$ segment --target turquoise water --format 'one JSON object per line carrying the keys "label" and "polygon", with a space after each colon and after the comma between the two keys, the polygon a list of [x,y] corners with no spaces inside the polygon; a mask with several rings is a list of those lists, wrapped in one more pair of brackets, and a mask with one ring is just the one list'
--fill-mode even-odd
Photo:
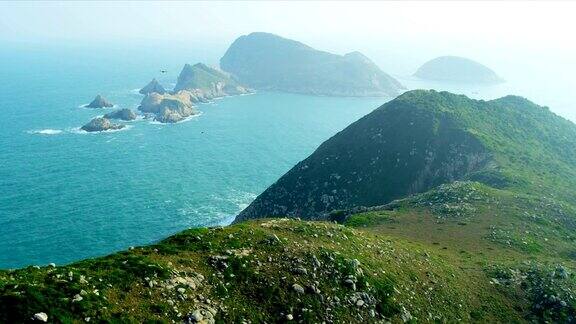
{"label": "turquoise water", "polygon": [[[218,56],[209,51],[160,51],[155,49],[126,50],[122,49],[21,47],[0,50],[0,73],[4,80],[0,94],[0,255],[0,268],[11,268],[34,264],[65,263],[152,242],[189,227],[230,223],[235,214],[296,163],[307,156],[324,140],[384,102],[384,98],[334,98],[275,93],[258,93],[254,95],[225,98],[199,107],[203,114],[186,122],[173,125],[159,125],[146,120],[131,122],[129,129],[113,133],[83,134],[76,129],[92,118],[111,110],[92,110],[79,107],[101,92],[119,107],[136,108],[141,98],[134,90],[144,85],[153,77],[158,77],[166,85],[173,83],[182,65],[187,62],[205,61],[213,65]],[[167,68],[167,75],[158,75],[157,70]]]}

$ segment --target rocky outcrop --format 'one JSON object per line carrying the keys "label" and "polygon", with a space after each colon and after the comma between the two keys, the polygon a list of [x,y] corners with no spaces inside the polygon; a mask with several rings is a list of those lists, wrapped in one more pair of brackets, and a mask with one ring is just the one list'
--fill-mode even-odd
{"label": "rocky outcrop", "polygon": [[161,84],[154,78],[153,80],[149,82],[146,86],[139,90],[139,93],[145,95],[151,93],[165,94],[167,92]]}
{"label": "rocky outcrop", "polygon": [[184,90],[190,92],[192,102],[205,102],[215,98],[233,95],[247,94],[253,91],[243,86],[231,76],[226,73],[207,66],[207,65],[200,63],[194,65],[186,64],[183,68],[178,78],[174,91],[177,92]]}
{"label": "rocky outcrop", "polygon": [[236,76],[242,82],[256,89],[282,91],[318,95],[343,96],[395,96],[402,92],[404,88],[399,82],[384,72],[367,57],[358,52],[353,52],[342,56],[314,49],[302,43],[267,33],[252,33],[235,40],[220,61],[220,65],[222,69]]}
{"label": "rocky outcrop", "polygon": [[121,129],[125,127],[125,125],[112,123],[109,119],[100,117],[98,117],[93,119],[88,123],[81,127],[81,129],[87,132],[97,132],[113,130],[117,130]]}
{"label": "rocky outcrop", "polygon": [[174,123],[182,120],[188,117],[198,114],[198,112],[193,105],[192,99],[194,95],[191,92],[183,90],[173,94],[166,94],[162,95],[157,93],[150,93],[143,99],[138,109],[144,113],[154,115],[155,120],[164,123]]}
{"label": "rocky outcrop", "polygon": [[490,84],[503,82],[503,80],[491,69],[477,62],[466,58],[454,56],[443,56],[431,60],[422,65],[416,72],[414,75],[419,78],[429,80],[465,83]]}
{"label": "rocky outcrop", "polygon": [[88,108],[106,108],[113,107],[114,105],[99,94],[98,94],[92,102],[85,106]]}
{"label": "rocky outcrop", "polygon": [[122,120],[127,121],[135,120],[137,116],[133,111],[127,108],[123,108],[123,109],[118,110],[104,115],[103,117],[107,119],[118,119]]}

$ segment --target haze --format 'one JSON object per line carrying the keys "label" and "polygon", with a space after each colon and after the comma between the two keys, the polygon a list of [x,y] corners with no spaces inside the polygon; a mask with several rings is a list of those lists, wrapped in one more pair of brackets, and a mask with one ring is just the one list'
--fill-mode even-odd
{"label": "haze", "polygon": [[[441,55],[458,55],[472,58],[490,66],[507,80],[529,81],[518,94],[527,96],[575,121],[576,115],[567,102],[557,102],[559,89],[571,93],[576,85],[573,77],[576,64],[576,44],[572,31],[576,30],[576,21],[572,17],[576,9],[576,3],[568,2],[410,2],[164,2],[1,2],[0,7],[0,40],[5,43],[76,44],[123,44],[127,46],[140,43],[178,48],[212,48],[214,53],[222,53],[237,36],[255,31],[265,31],[301,41],[316,48],[341,53],[358,50],[370,57],[386,71],[396,76],[410,76],[420,64],[433,57]],[[217,64],[218,57],[214,57],[209,63]]]}

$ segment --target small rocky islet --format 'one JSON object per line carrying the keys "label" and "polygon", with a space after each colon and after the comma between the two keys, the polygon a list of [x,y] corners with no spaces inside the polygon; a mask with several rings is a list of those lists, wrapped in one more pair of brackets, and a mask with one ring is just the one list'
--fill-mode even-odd
{"label": "small rocky islet", "polygon": [[[161,123],[177,123],[200,113],[195,106],[196,103],[206,103],[214,99],[226,96],[252,93],[252,90],[240,84],[237,80],[227,73],[208,66],[202,63],[192,65],[186,64],[179,75],[177,83],[173,91],[168,92],[155,77],[145,86],[138,91],[145,96],[138,107],[139,111]],[[106,114],[101,118],[95,118],[80,129],[90,132],[96,132],[121,128],[125,125],[111,123],[109,119],[116,119],[126,121],[136,120],[137,116],[132,110],[125,108]],[[95,99],[85,107],[96,108],[106,108],[115,106],[101,95],[97,95]]]}
{"label": "small rocky islet", "polygon": [[154,78],[144,87],[139,90],[140,95],[141,94],[146,95],[150,93],[154,93],[163,94],[167,92],[163,86]]}
{"label": "small rocky islet", "polygon": [[109,101],[102,96],[103,95],[98,94],[92,102],[91,102],[87,105],[84,107],[91,108],[109,108],[114,106],[114,104]]}
{"label": "small rocky islet", "polygon": [[112,123],[108,118],[101,117],[97,117],[93,119],[88,123],[82,126],[81,129],[87,132],[98,132],[114,130],[119,130],[125,127],[125,125]]}
{"label": "small rocky islet", "polygon": [[123,108],[113,112],[105,114],[103,117],[109,119],[117,119],[127,121],[131,121],[136,119],[137,117],[136,113],[135,113],[131,110],[127,108]]}

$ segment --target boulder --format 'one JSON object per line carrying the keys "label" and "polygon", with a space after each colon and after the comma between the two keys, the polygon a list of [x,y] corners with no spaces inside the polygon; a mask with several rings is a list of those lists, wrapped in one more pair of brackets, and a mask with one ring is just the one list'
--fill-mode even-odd
{"label": "boulder", "polygon": [[118,110],[104,115],[104,118],[109,119],[118,119],[128,121],[135,120],[137,116],[133,111],[127,108],[123,108],[123,109]]}
{"label": "boulder", "polygon": [[166,94],[162,95],[157,93],[150,93],[143,99],[138,109],[143,112],[155,115],[155,120],[164,123],[173,123],[181,121],[188,117],[198,114],[198,112],[193,105],[192,101],[193,95],[190,91],[183,90],[173,94]]}
{"label": "boulder", "polygon": [[91,108],[104,108],[113,107],[114,105],[106,99],[99,94],[95,97],[95,98],[90,104],[86,105],[86,107]]}
{"label": "boulder", "polygon": [[154,78],[153,80],[149,82],[146,86],[139,90],[139,93],[144,95],[152,93],[164,94],[167,92],[161,84]]}
{"label": "boulder", "polygon": [[111,123],[109,119],[100,117],[98,117],[93,119],[88,123],[81,127],[82,130],[89,132],[98,132],[110,130],[116,130],[121,129],[125,127],[125,125]]}

